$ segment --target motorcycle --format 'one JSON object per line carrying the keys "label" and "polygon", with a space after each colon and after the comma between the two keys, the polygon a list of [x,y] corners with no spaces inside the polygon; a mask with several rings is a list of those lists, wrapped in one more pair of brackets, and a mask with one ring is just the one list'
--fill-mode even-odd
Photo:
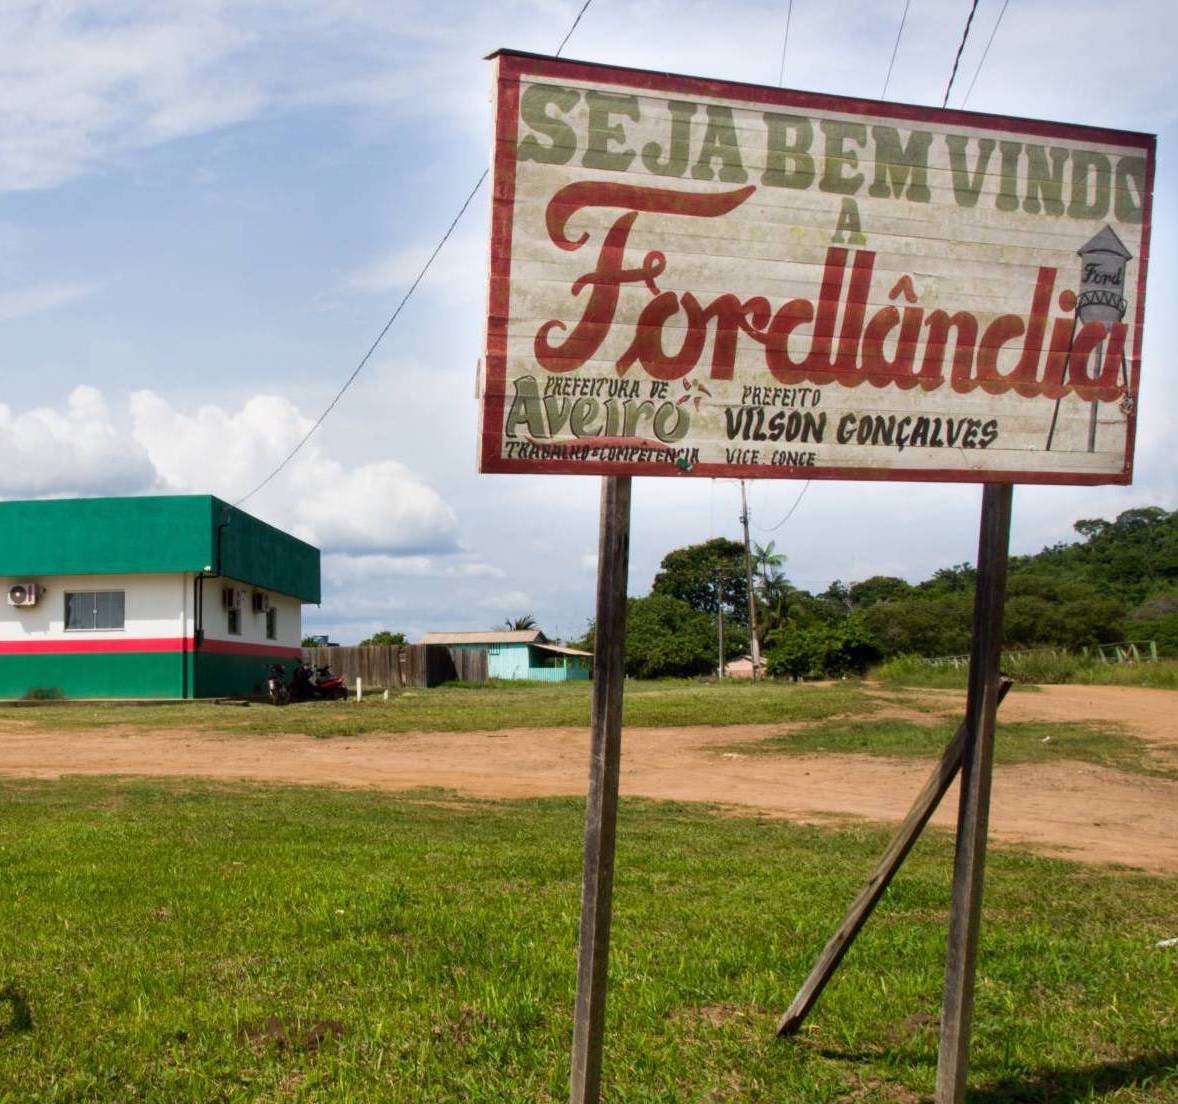
{"label": "motorcycle", "polygon": [[296,701],[319,700],[339,700],[346,699],[348,692],[345,677],[332,675],[329,667],[323,666],[314,668],[304,663],[295,669],[290,688],[291,698]]}
{"label": "motorcycle", "polygon": [[276,664],[270,667],[267,679],[267,691],[270,702],[277,706],[289,704],[291,698],[290,690],[285,681],[285,671],[282,665]]}

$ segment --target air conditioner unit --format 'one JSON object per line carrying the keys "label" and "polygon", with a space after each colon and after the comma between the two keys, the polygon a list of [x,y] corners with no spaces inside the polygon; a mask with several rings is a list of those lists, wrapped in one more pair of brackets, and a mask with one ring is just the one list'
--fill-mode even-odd
{"label": "air conditioner unit", "polygon": [[36,605],[42,593],[43,589],[39,584],[30,582],[23,582],[10,585],[8,589],[8,605],[16,607],[30,607]]}
{"label": "air conditioner unit", "polygon": [[223,587],[222,592],[223,608],[227,610],[236,610],[240,609],[242,604],[241,591],[235,588],[229,587]]}
{"label": "air conditioner unit", "polygon": [[263,613],[268,611],[271,607],[270,595],[266,592],[254,591],[252,595],[252,608],[254,613]]}

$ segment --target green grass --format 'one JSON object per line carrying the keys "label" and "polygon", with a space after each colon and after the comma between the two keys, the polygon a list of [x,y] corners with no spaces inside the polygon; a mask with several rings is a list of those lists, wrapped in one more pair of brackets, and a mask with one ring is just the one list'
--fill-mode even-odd
{"label": "green grass", "polygon": [[[0,1103],[30,1102],[463,1102],[493,1104],[565,1100],[579,907],[582,809],[569,799],[487,805],[446,796],[91,781],[0,783],[0,988],[17,1014],[0,1013]],[[607,1102],[910,1101],[932,1092],[952,845],[938,833],[921,842],[796,1042],[777,1041],[773,1024],[887,840],[883,830],[817,830],[763,819],[719,817],[699,808],[624,801],[620,821],[606,1054]],[[1155,946],[1175,934],[1178,881],[993,851],[989,860],[971,1078],[977,1101],[1178,1100],[1178,951]]]}
{"label": "green grass", "polygon": [[[591,688],[589,683],[543,684],[498,683],[486,686],[446,686],[393,693],[387,703],[378,696],[341,703],[315,702],[278,708],[258,703],[247,708],[201,703],[149,706],[81,703],[40,707],[0,707],[0,724],[9,719],[53,729],[130,725],[157,728],[181,727],[256,734],[295,732],[318,737],[355,736],[368,732],[446,731],[481,731],[516,727],[539,728],[588,726]],[[818,686],[781,683],[670,681],[628,681],[624,693],[624,723],[637,726],[674,726],[767,723],[822,719],[842,714],[871,712],[880,707],[857,681]]]}
{"label": "green grass", "polygon": [[[1003,670],[1020,683],[1054,684],[1116,685],[1178,690],[1178,660],[1117,664],[1100,662],[1084,656],[1028,653],[1020,656],[1003,657]],[[966,688],[967,667],[933,666],[916,657],[900,657],[880,665],[871,672],[872,678],[889,685],[936,688]]]}
{"label": "green grass", "polygon": [[[994,762],[1003,765],[1079,760],[1133,773],[1178,778],[1178,770],[1169,769],[1152,760],[1145,743],[1112,726],[1077,723],[1032,722],[999,723],[996,730]],[[823,753],[860,754],[896,758],[939,758],[956,730],[957,719],[950,723],[922,724],[889,718],[865,721],[837,720],[806,726],[769,738],[735,745],[744,754],[795,755]]]}

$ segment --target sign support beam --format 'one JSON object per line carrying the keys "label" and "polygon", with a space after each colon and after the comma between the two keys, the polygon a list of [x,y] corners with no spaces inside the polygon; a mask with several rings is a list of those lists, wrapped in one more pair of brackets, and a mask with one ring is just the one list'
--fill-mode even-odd
{"label": "sign support beam", "polygon": [[598,1104],[600,1097],[605,1006],[607,990],[612,888],[620,764],[631,493],[631,476],[606,476],[602,481],[592,704],[592,741],[585,832],[582,903],[569,1104]]}
{"label": "sign support beam", "polygon": [[[778,1025],[778,1036],[789,1036],[797,1033],[860,931],[881,899],[958,773],[969,730],[968,721],[963,721],[879,862],[828,943]],[[998,693],[999,705],[1013,684],[1011,680],[1002,678]]]}
{"label": "sign support beam", "polygon": [[968,733],[963,751],[953,889],[950,916],[936,1092],[937,1104],[964,1104],[974,1001],[976,958],[980,925],[993,760],[995,718],[999,697],[999,668],[1006,587],[1012,491],[1011,484],[986,484],[983,494],[971,657],[966,708]]}

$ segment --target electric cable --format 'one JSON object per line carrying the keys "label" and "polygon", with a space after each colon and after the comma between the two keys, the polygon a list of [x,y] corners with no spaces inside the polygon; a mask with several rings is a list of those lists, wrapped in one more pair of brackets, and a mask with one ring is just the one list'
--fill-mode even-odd
{"label": "electric cable", "polygon": [[335,407],[365,366],[427,273],[434,260],[445,244],[487,177],[489,171],[485,168],[442,237],[376,338],[353,371],[307,432],[274,470],[247,494],[234,502],[233,506],[239,506],[256,494],[275,478],[298,453]]}
{"label": "electric cable", "polygon": [[783,86],[786,58],[790,28],[792,17],[793,0],[788,0],[787,14],[779,70],[778,87]]}
{"label": "electric cable", "polygon": [[959,106],[964,107],[968,100],[989,52],[1010,0],[1004,0],[1003,4],[969,86]]}
{"label": "electric cable", "polygon": [[797,509],[811,485],[811,481],[808,480],[805,484],[787,513],[776,525],[769,527],[764,527],[757,525],[757,528],[766,533],[774,532],[781,528],[790,518]]}
{"label": "electric cable", "polygon": [[[367,364],[386,335],[430,269],[434,261],[450,237],[489,175],[489,169],[484,169],[444,233],[377,336],[352,372],[323,411],[305,434],[277,466],[249,492],[235,501],[232,505],[239,506],[250,499],[277,477],[302,449],[334,409]],[[559,56],[593,0],[585,1],[557,50],[555,56]]]}
{"label": "electric cable", "polygon": [[905,0],[905,3],[901,19],[880,97],[880,99],[886,98],[887,89],[889,84],[902,35],[905,25],[910,5],[911,0]]}
{"label": "electric cable", "polygon": [[593,0],[585,0],[585,1],[561,42],[556,51],[555,56],[559,57],[571,36],[576,29],[585,13]]}
{"label": "electric cable", "polygon": [[946,107],[959,65],[961,57],[969,35],[972,22],[978,6],[978,0],[973,1],[965,26],[962,38],[957,51],[943,100],[942,108]]}

